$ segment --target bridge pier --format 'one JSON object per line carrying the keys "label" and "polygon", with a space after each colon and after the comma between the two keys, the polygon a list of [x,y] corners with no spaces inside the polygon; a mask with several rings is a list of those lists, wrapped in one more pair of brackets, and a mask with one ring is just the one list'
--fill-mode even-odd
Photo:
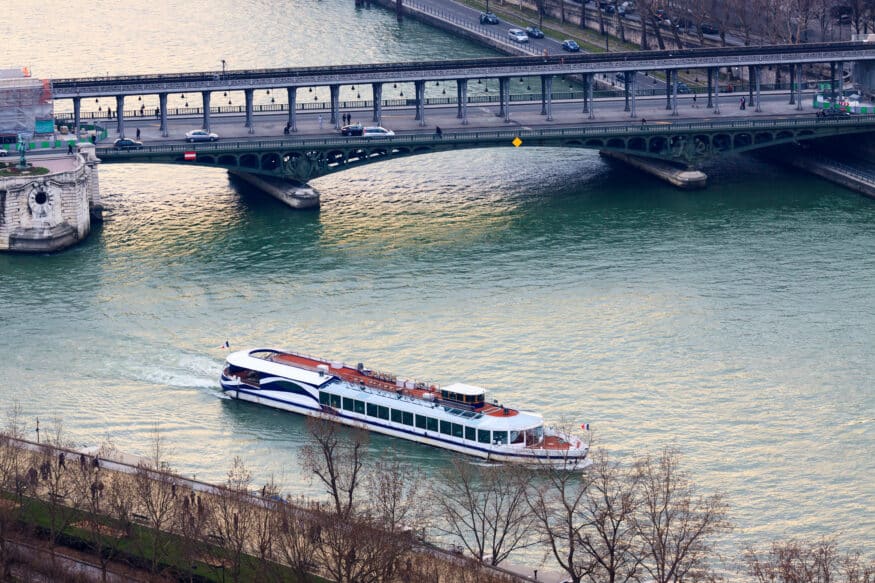
{"label": "bridge pier", "polygon": [[636,111],[636,96],[638,84],[638,71],[632,71],[625,74],[629,78],[630,88],[630,118],[637,118]]}
{"label": "bridge pier", "polygon": [[290,132],[297,132],[296,117],[296,99],[297,87],[286,87],[289,106],[288,120],[287,121]]}
{"label": "bridge pier", "polygon": [[628,71],[624,73],[624,80],[623,78],[624,86],[624,112],[628,112],[631,111],[630,102],[630,78],[632,74]]}
{"label": "bridge pier", "polygon": [[290,207],[297,210],[318,208],[320,204],[320,196],[318,192],[307,184],[293,181],[263,176],[235,170],[228,170],[231,175],[267,194]]}
{"label": "bridge pier", "polygon": [[761,106],[761,67],[758,65],[754,66],[755,74],[755,111],[758,113],[762,111]]}
{"label": "bridge pier", "polygon": [[548,96],[547,85],[547,81],[548,77],[552,82],[552,76],[546,75],[540,75],[541,91],[541,108],[540,115],[547,115],[546,103]]}
{"label": "bridge pier", "polygon": [[380,82],[372,83],[373,103],[373,116],[372,121],[378,125],[381,125],[382,109],[382,90],[383,84]]}
{"label": "bridge pier", "polygon": [[[506,77],[502,77],[499,81],[500,95],[501,107],[500,105],[501,114],[503,115],[505,124],[511,122],[510,115],[510,104],[509,100],[510,96],[510,78]],[[548,122],[552,119],[548,113]]]}
{"label": "bridge pier", "polygon": [[797,80],[796,87],[797,99],[797,103],[796,110],[801,111],[803,110],[802,87],[802,81],[803,77],[802,64],[796,64],[797,74]]}
{"label": "bridge pier", "polygon": [[671,110],[671,82],[673,71],[674,70],[668,69],[665,70],[666,80],[666,101],[665,110]]}
{"label": "bridge pier", "polygon": [[677,104],[678,76],[678,70],[673,70],[670,78],[671,80],[670,86],[671,96],[672,116],[678,116]]}
{"label": "bridge pier", "polygon": [[713,77],[714,79],[714,94],[713,98],[714,108],[713,114],[720,114],[719,99],[720,88],[719,81],[719,67]]}
{"label": "bridge pier", "polygon": [[714,68],[710,66],[707,70],[707,108],[709,109],[713,108],[713,99],[712,101],[713,88]]}
{"label": "bridge pier", "polygon": [[705,188],[707,184],[707,175],[697,169],[682,169],[664,161],[611,151],[599,151],[600,155],[606,157],[618,160],[658,178],[683,190],[695,190]]}
{"label": "bridge pier", "polygon": [[210,118],[210,111],[211,91],[207,90],[202,91],[203,115],[203,129],[209,132],[211,131]]}
{"label": "bridge pier", "polygon": [[125,136],[124,113],[124,105],[125,95],[116,95],[116,108],[117,126],[117,130],[119,137],[124,138]]}
{"label": "bridge pier", "polygon": [[795,105],[796,87],[796,73],[797,69],[795,64],[791,64],[789,73],[790,77],[790,86],[791,88],[789,102],[790,105]]}
{"label": "bridge pier", "polygon": [[160,129],[162,137],[168,137],[167,110],[167,103],[168,93],[159,93],[159,103]]}
{"label": "bridge pier", "polygon": [[[594,82],[594,73],[587,73],[586,89],[587,99],[589,103],[589,107],[588,108],[589,112],[588,119],[595,119],[594,110],[593,90]],[[586,107],[586,101],[585,103],[585,109]]]}

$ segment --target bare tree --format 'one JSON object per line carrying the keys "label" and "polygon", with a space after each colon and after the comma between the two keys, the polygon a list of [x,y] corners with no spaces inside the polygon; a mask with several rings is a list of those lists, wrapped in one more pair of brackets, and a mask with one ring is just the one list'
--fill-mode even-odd
{"label": "bare tree", "polygon": [[435,504],[446,524],[437,527],[442,531],[461,540],[466,549],[478,560],[498,565],[514,551],[535,544],[532,537],[535,519],[529,512],[525,494],[526,482],[523,469],[515,466],[496,465],[484,468],[475,466],[464,460],[456,458],[449,470],[442,473],[442,478],[434,483]]}
{"label": "bare tree", "polygon": [[834,539],[824,538],[817,541],[809,542],[794,540],[773,542],[767,552],[760,553],[749,547],[745,552],[745,558],[748,574],[759,583],[872,583],[875,579],[875,563],[863,561],[858,553],[841,554]]}
{"label": "bare tree", "polygon": [[367,472],[365,480],[368,504],[368,512],[383,525],[383,528],[393,533],[408,530],[412,528],[426,529],[427,525],[428,513],[422,502],[424,498],[424,485],[418,474],[409,466],[400,462],[394,454],[391,452],[375,462],[373,468]]}
{"label": "bare tree", "polygon": [[278,526],[276,533],[276,541],[278,552],[282,558],[284,563],[290,567],[300,580],[305,580],[309,573],[316,568],[317,551],[321,545],[321,533],[315,517],[315,511],[305,509],[306,504],[304,500],[300,500],[294,503],[288,499],[275,506],[277,514]]}
{"label": "bare tree", "polygon": [[176,520],[178,479],[171,471],[162,437],[156,425],[152,434],[150,458],[148,462],[138,466],[133,477],[133,492],[134,496],[132,516],[143,522],[151,531],[150,536],[135,538],[140,549],[150,562],[150,570],[156,574],[174,546],[171,538],[163,534]]}
{"label": "bare tree", "polygon": [[211,533],[222,541],[221,550],[226,551],[227,555],[218,557],[220,561],[227,560],[230,567],[231,580],[237,582],[241,580],[241,569],[248,542],[254,531],[254,520],[256,511],[250,498],[251,474],[240,457],[235,457],[224,484],[213,493]]}
{"label": "bare tree", "polygon": [[689,477],[679,469],[679,454],[676,449],[666,448],[658,458],[648,456],[637,462],[636,467],[641,496],[639,509],[635,518],[636,531],[644,548],[641,564],[656,583],[666,583],[685,580],[688,574],[696,573],[701,580],[707,572],[708,566],[704,563],[711,550],[711,538],[729,528],[726,518],[727,506],[721,493],[699,497]]}
{"label": "bare tree", "polygon": [[302,464],[305,470],[312,472],[316,479],[325,486],[332,502],[335,514],[341,519],[353,514],[356,501],[355,497],[363,476],[362,471],[368,438],[367,432],[360,430],[348,429],[330,420],[310,417],[307,423],[311,441],[302,448]]}
{"label": "bare tree", "polygon": [[[27,485],[26,473],[25,469],[27,456],[19,441],[23,434],[23,428],[20,405],[16,401],[7,412],[7,422],[0,432],[0,492],[22,492]],[[8,543],[11,534],[16,528],[16,524],[20,515],[21,493],[17,502],[0,496],[0,580],[11,580],[11,549]]]}
{"label": "bare tree", "polygon": [[[192,565],[201,560],[208,555],[208,545],[206,539],[211,521],[210,508],[194,490],[183,489],[177,492],[180,499],[178,510],[174,515],[174,521],[173,530],[180,535],[180,543],[179,554],[185,565]],[[193,573],[189,568],[189,581],[194,580]]]}

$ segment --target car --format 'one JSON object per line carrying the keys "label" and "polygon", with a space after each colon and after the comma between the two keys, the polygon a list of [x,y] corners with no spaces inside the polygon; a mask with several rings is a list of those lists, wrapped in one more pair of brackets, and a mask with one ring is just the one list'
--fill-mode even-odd
{"label": "car", "polygon": [[817,117],[826,118],[847,117],[851,116],[850,112],[846,110],[829,108],[827,109],[822,109],[817,112]]}
{"label": "car", "polygon": [[625,73],[621,72],[619,72],[615,74],[615,78],[617,82],[625,83],[626,77]]}
{"label": "car", "polygon": [[599,9],[604,13],[609,15],[615,13],[615,8],[614,4],[603,0],[599,2]]}
{"label": "car", "polygon": [[6,149],[2,148],[0,148],[0,157],[4,157],[8,155],[8,151]]}
{"label": "car", "polygon": [[373,126],[371,127],[364,127],[362,135],[366,138],[376,138],[391,137],[395,135],[394,131],[378,126]]}
{"label": "car", "polygon": [[210,142],[214,142],[220,139],[218,135],[202,129],[196,129],[185,133],[185,141],[190,142],[202,142],[206,141]]}
{"label": "car", "polygon": [[538,27],[530,26],[525,29],[526,35],[532,38],[539,39],[544,38],[544,33]]}
{"label": "car", "polygon": [[562,49],[566,51],[573,52],[580,52],[580,47],[576,41],[569,39],[565,39],[561,44]]}
{"label": "car", "polygon": [[699,28],[703,34],[709,34],[714,35],[719,34],[719,28],[711,23],[701,23]]}
{"label": "car", "polygon": [[480,24],[495,25],[501,24],[499,18],[493,13],[489,12],[485,12],[480,14],[479,20]]}
{"label": "car", "polygon": [[525,31],[516,28],[508,29],[508,37],[513,41],[519,43],[528,43],[529,38]]}
{"label": "car", "polygon": [[138,150],[143,148],[143,143],[129,138],[119,138],[114,141],[113,146],[116,150]]}
{"label": "car", "polygon": [[354,124],[346,125],[341,128],[341,136],[363,136],[364,127],[359,123]]}
{"label": "car", "polygon": [[682,94],[688,94],[692,92],[688,85],[686,83],[682,82],[678,82],[677,85],[677,93]]}

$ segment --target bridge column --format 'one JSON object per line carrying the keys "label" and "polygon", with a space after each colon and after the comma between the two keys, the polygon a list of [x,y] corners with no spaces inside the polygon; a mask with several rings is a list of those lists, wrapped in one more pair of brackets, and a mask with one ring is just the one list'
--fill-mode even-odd
{"label": "bridge column", "polygon": [[631,73],[627,71],[628,72],[624,72],[624,112],[630,112],[630,81]]}
{"label": "bridge column", "polygon": [[672,70],[666,69],[665,73],[666,75],[666,103],[665,110],[672,110],[671,101],[671,86]]}
{"label": "bridge column", "polygon": [[748,68],[749,85],[748,92],[748,103],[753,105],[754,101],[754,88],[755,80],[757,73],[755,65],[749,65]]}
{"label": "bridge column", "polygon": [[719,91],[720,93],[719,84],[719,68],[716,68],[713,76],[714,80],[714,97],[713,101],[714,105],[714,114],[720,114],[719,99]]}
{"label": "bridge column", "polygon": [[376,83],[372,83],[373,105],[373,116],[372,121],[378,125],[381,125],[382,109],[382,90],[383,84],[378,82]]}
{"label": "bridge column", "polygon": [[790,92],[789,105],[795,105],[796,87],[796,73],[797,69],[795,64],[789,66],[790,84]]}
{"label": "bridge column", "polygon": [[625,78],[628,84],[627,93],[629,97],[629,102],[630,106],[628,110],[631,118],[636,118],[636,96],[638,81],[636,71],[626,72]]}
{"label": "bridge column", "polygon": [[552,94],[553,76],[552,75],[548,76],[544,76],[545,88],[544,94],[546,121],[553,121],[552,110]]}
{"label": "bridge column", "polygon": [[592,81],[591,74],[583,74],[583,104],[582,113],[589,113],[589,86]]}
{"label": "bridge column", "polygon": [[420,128],[425,125],[425,81],[417,81],[413,84],[416,91],[416,116],[412,119],[418,119]]}
{"label": "bridge column", "polygon": [[587,79],[586,87],[589,104],[589,112],[588,119],[595,119],[594,112],[594,101],[593,97],[594,77],[594,73],[589,73],[586,75]]}
{"label": "bridge column", "polygon": [[761,112],[761,66],[758,65],[754,66],[755,78],[755,112]]}
{"label": "bridge column", "polygon": [[124,114],[124,105],[125,95],[116,95],[116,106],[117,128],[118,133],[121,138],[125,137]]}
{"label": "bridge column", "polygon": [[287,122],[289,127],[290,132],[297,132],[296,119],[296,99],[297,87],[287,87],[287,94],[289,106],[288,118]]}
{"label": "bridge column", "polygon": [[167,101],[168,93],[159,93],[159,106],[158,111],[160,118],[160,124],[159,128],[161,132],[162,137],[167,137],[169,136],[167,120]]}
{"label": "bridge column", "polygon": [[713,108],[713,102],[712,98],[713,94],[713,88],[714,68],[710,66],[707,70],[707,108]]}
{"label": "bridge column", "polygon": [[210,111],[211,91],[202,91],[203,115],[203,129],[209,132],[211,131],[210,120]]}
{"label": "bridge column", "polygon": [[340,129],[339,112],[339,85],[330,85],[330,117],[329,121],[335,129]]}
{"label": "bridge column", "polygon": [[81,105],[81,97],[73,97],[74,122],[74,126],[73,130],[76,137],[78,139],[80,131]]}
{"label": "bridge column", "polygon": [[802,68],[802,64],[796,64],[797,72],[797,89],[796,87],[797,95],[797,104],[796,109],[800,111],[803,109],[802,96],[803,72]]}
{"label": "bridge column", "polygon": [[[499,79],[500,91],[501,109],[503,112],[505,124],[510,122],[510,91],[509,85],[510,83],[510,78],[504,77]],[[548,112],[548,120],[551,119]]]}
{"label": "bridge column", "polygon": [[671,93],[671,98],[672,116],[678,116],[677,103],[678,72],[676,69],[671,72],[671,87],[670,85]]}
{"label": "bridge column", "polygon": [[460,113],[462,120],[462,125],[468,125],[467,114],[467,105],[468,101],[467,92],[467,79],[461,79],[457,81],[459,92]]}
{"label": "bridge column", "polygon": [[253,114],[253,105],[254,89],[244,89],[245,103],[245,127],[249,128],[249,134],[254,133]]}
{"label": "bridge column", "polygon": [[831,99],[834,104],[836,101],[836,81],[835,77],[836,69],[836,62],[830,62]]}
{"label": "bridge column", "polygon": [[547,85],[547,79],[550,78],[551,80],[551,87],[552,85],[552,76],[543,75],[540,77],[541,87],[541,108],[540,115],[547,115],[547,111],[546,104],[548,96]]}

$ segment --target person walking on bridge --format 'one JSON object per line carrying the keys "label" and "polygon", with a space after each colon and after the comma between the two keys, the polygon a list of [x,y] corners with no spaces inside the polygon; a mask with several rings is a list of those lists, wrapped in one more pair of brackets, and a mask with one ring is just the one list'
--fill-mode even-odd
{"label": "person walking on bridge", "polygon": [[323,128],[323,117],[320,113],[320,115],[318,115],[318,119],[319,129],[322,130]]}
{"label": "person walking on bridge", "polygon": [[437,139],[442,139],[442,129],[439,127],[441,126],[436,126],[435,135]]}

